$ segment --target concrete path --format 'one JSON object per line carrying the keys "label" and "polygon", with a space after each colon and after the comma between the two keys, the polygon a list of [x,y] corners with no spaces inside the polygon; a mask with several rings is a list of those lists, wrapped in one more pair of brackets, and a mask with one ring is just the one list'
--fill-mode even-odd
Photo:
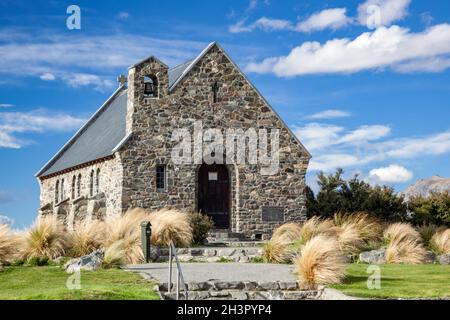
{"label": "concrete path", "polygon": [[[266,282],[281,281],[285,282],[292,281],[296,281],[296,277],[293,273],[293,265],[268,264],[218,263],[181,263],[182,271],[186,282],[202,282],[211,280],[224,281],[228,282],[233,281],[243,281]],[[151,264],[133,265],[127,266],[125,269],[136,272],[145,273],[160,283],[168,282],[168,263],[149,263]],[[173,269],[173,276],[175,280],[176,266],[174,262]]]}

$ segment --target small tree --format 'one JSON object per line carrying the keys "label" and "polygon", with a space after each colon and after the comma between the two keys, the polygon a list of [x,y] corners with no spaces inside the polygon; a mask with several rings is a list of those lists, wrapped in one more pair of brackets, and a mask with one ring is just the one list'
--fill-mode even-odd
{"label": "small tree", "polygon": [[334,174],[325,175],[322,171],[318,174],[317,178],[320,189],[315,198],[311,189],[307,188],[306,193],[308,216],[312,216],[316,215],[328,218],[339,212],[344,212],[348,213],[355,212],[366,212],[371,215],[382,219],[391,220],[406,220],[407,212],[403,197],[396,194],[393,188],[385,186],[373,186],[362,180],[356,175],[347,182],[342,176],[344,172],[342,169],[338,169]]}
{"label": "small tree", "polygon": [[192,229],[193,237],[193,243],[196,244],[202,244],[207,237],[208,232],[214,227],[214,223],[211,218],[204,214],[200,213],[196,212],[198,213],[190,213],[190,225]]}
{"label": "small tree", "polygon": [[439,225],[443,224],[450,225],[450,192],[446,192],[440,193],[433,192],[427,197],[420,196],[412,197],[409,202],[408,205],[409,210],[413,213],[412,218],[413,223],[418,224],[435,224]]}

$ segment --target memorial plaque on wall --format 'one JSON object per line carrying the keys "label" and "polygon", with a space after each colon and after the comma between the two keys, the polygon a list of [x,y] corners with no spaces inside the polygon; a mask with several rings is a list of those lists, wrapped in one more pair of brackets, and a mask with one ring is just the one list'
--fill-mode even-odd
{"label": "memorial plaque on wall", "polygon": [[269,222],[283,222],[284,220],[284,208],[280,207],[262,207],[262,221]]}

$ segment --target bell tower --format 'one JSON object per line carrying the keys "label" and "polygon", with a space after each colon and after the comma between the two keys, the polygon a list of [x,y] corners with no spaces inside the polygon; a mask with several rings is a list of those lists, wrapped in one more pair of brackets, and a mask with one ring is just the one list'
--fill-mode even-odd
{"label": "bell tower", "polygon": [[158,103],[166,98],[169,92],[168,66],[155,57],[151,56],[129,67],[128,74],[128,90],[127,113],[127,133],[131,133],[133,125],[133,117],[142,112],[145,112],[146,108]]}

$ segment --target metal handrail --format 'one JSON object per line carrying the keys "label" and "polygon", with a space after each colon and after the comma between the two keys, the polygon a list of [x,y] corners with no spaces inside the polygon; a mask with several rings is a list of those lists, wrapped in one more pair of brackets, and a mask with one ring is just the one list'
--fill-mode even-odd
{"label": "metal handrail", "polygon": [[187,286],[184,280],[184,279],[180,262],[178,256],[176,252],[177,251],[172,241],[171,240],[169,247],[169,274],[168,291],[169,295],[171,293],[172,281],[172,265],[173,257],[174,257],[176,262],[177,268],[177,274],[176,295],[176,300],[179,300],[180,292],[180,284],[182,285],[185,293],[185,300],[188,300],[188,291]]}

